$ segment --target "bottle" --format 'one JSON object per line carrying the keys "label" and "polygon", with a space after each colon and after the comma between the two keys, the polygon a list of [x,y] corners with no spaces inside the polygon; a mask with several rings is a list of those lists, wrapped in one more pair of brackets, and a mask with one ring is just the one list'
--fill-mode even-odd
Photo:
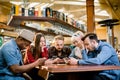
{"label": "bottle", "polygon": [[66,21],[68,24],[68,16],[66,14]]}
{"label": "bottle", "polygon": [[15,15],[18,16],[19,14],[19,5],[15,5]]}
{"label": "bottle", "polygon": [[38,14],[38,8],[36,8],[35,7],[34,16],[38,16],[39,12]]}
{"label": "bottle", "polygon": [[15,5],[12,5],[11,11],[11,15],[14,15],[15,13]]}
{"label": "bottle", "polygon": [[36,16],[34,15],[35,13],[35,7],[32,7],[32,16]]}
{"label": "bottle", "polygon": [[25,16],[28,16],[28,10],[29,9],[25,8]]}
{"label": "bottle", "polygon": [[46,11],[44,7],[42,10],[42,17],[46,17]]}
{"label": "bottle", "polygon": [[42,15],[41,9],[39,7],[38,12],[38,16],[41,17]]}
{"label": "bottle", "polygon": [[50,17],[50,8],[48,6],[46,9],[46,17]]}
{"label": "bottle", "polygon": [[60,13],[60,20],[63,20],[64,19],[64,15],[61,11]]}
{"label": "bottle", "polygon": [[31,8],[29,9],[28,10],[28,16],[32,16],[32,8]]}
{"label": "bottle", "polygon": [[21,15],[24,16],[25,16],[25,9],[22,5],[21,10]]}
{"label": "bottle", "polygon": [[52,13],[53,15],[52,16],[53,18],[57,18],[57,11],[53,10]]}

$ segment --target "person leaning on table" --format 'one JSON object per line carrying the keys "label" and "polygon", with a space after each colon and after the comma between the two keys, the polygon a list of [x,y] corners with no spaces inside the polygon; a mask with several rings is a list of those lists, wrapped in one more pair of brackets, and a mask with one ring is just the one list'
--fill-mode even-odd
{"label": "person leaning on table", "polygon": [[62,62],[64,63],[64,58],[70,57],[69,56],[71,52],[71,49],[67,46],[64,45],[64,37],[62,35],[58,35],[54,37],[54,45],[48,48],[48,53],[49,57],[48,58],[45,62],[45,64],[48,64],[46,65],[51,64],[58,64]]}
{"label": "person leaning on table", "polygon": [[44,58],[40,58],[34,62],[30,64],[26,65],[23,65],[22,56],[21,50],[25,49],[28,45],[29,46],[32,41],[33,41],[34,33],[28,30],[23,29],[20,33],[16,39],[12,39],[9,41],[3,44],[0,49],[0,80],[25,80],[24,76],[23,78],[23,73],[24,73],[37,66],[42,65],[45,60]]}
{"label": "person leaning on table", "polygon": [[[88,52],[84,49],[82,53],[83,60],[82,58],[82,60],[78,60],[74,58],[70,58],[70,59],[69,63],[72,64],[86,64],[90,65],[88,64],[104,65],[114,65],[119,66],[120,64],[115,50],[111,45],[106,42],[99,41],[96,34],[94,33],[89,33],[85,35],[82,39],[83,40],[84,46],[88,51]],[[104,70],[106,71],[102,71],[95,75],[96,76],[91,77],[91,79],[89,77],[89,80],[116,80],[120,80],[120,79],[118,79],[120,74],[120,70]]]}
{"label": "person leaning on table", "polygon": [[85,35],[80,31],[78,31],[74,33],[71,38],[71,41],[75,47],[76,48],[72,49],[72,51],[70,55],[69,56],[69,57],[73,57],[77,59],[82,59],[82,57],[81,53],[83,48],[84,48],[83,41],[80,39]]}
{"label": "person leaning on table", "polygon": [[[34,62],[39,58],[46,58],[47,60],[48,56],[48,50],[46,46],[46,41],[45,36],[41,33],[36,33],[34,39],[33,38],[33,42],[26,50],[26,51],[24,59],[24,64],[29,64]],[[26,73],[34,80],[43,80],[41,76],[38,75],[39,68],[38,70],[38,68],[34,68],[30,70]]]}
{"label": "person leaning on table", "polygon": [[[69,57],[70,53],[71,53],[71,49],[67,46],[64,45],[64,37],[62,35],[58,35],[54,37],[54,45],[49,48],[48,51],[49,56],[47,60],[45,62],[46,65],[57,64],[65,64],[65,63],[64,59]],[[49,74],[49,76],[48,80],[66,80],[67,76],[63,74],[64,75],[58,74],[60,73],[56,74],[51,74],[53,73]]]}

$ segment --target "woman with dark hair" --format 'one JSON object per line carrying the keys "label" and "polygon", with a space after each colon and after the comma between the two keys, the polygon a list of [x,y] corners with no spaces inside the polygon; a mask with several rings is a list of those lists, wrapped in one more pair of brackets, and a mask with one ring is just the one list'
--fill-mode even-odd
{"label": "woman with dark hair", "polygon": [[[45,36],[41,33],[36,33],[36,35],[35,35],[33,43],[27,48],[24,59],[24,64],[28,64],[33,62],[37,60],[39,58],[46,58],[47,60],[48,56],[48,50],[46,46],[46,41]],[[38,75],[38,69],[35,68],[33,69],[32,70],[28,72],[28,76],[29,74],[31,76],[33,80],[35,79],[36,80],[43,80],[37,77],[41,77],[39,76]]]}

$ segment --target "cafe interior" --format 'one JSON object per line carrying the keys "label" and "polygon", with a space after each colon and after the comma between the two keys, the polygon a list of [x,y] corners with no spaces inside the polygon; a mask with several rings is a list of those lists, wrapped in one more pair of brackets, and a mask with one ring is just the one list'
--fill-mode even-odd
{"label": "cafe interior", "polygon": [[[83,33],[92,32],[96,33],[100,41],[101,40],[110,43],[116,51],[119,59],[120,61],[120,0],[0,0],[0,46],[12,38],[16,38],[18,32],[19,32],[23,29],[27,29],[32,31],[35,32],[40,32],[44,34],[46,38],[46,43],[49,47],[52,44],[54,36],[58,34],[60,34],[64,35],[65,41],[65,45],[69,46],[72,44],[71,39],[72,34],[77,31],[82,31]],[[83,71],[93,71],[99,70],[98,71],[103,69],[103,67],[108,69],[112,69],[113,67],[105,66],[94,67],[94,66],[88,66],[83,68],[76,66],[64,66],[64,68],[63,69],[61,64],[61,67],[54,65],[54,70],[50,64],[50,68],[45,74],[45,70],[39,72],[39,75],[43,76],[46,80],[48,79],[48,72],[51,73],[60,73],[69,72],[68,80],[77,80],[78,78],[78,73],[76,74],[70,74],[68,67],[73,72],[79,72],[79,69],[81,69],[81,73]],[[48,67],[44,66],[43,65],[43,69],[48,69]],[[57,15],[61,16],[56,19],[55,19]],[[89,70],[88,67],[93,67]],[[34,16],[32,13],[34,10]],[[114,70],[116,68],[118,67],[114,67]]]}

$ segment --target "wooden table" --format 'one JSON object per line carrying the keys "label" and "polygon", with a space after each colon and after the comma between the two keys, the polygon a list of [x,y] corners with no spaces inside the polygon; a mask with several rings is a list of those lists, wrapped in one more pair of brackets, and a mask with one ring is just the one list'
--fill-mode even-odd
{"label": "wooden table", "polygon": [[[62,74],[67,74],[67,80],[78,80],[78,76],[79,76],[84,73],[93,72],[91,73],[96,72],[97,72],[105,70],[116,70],[120,69],[120,66],[116,66],[106,65],[69,65],[57,64],[53,64],[51,65],[47,65],[43,66],[44,69],[45,67],[47,71],[54,74],[59,74],[57,73]],[[83,80],[85,79],[79,78]]]}

